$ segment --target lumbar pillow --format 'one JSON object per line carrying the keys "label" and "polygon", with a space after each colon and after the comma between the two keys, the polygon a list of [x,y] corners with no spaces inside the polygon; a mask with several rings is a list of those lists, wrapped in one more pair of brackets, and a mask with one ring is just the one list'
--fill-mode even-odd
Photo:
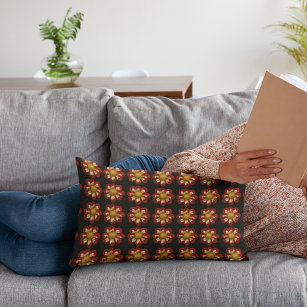
{"label": "lumbar pillow", "polygon": [[248,256],[243,239],[243,196],[245,185],[216,180],[183,173],[136,170],[125,170],[109,167],[101,167],[96,163],[77,157],[77,162],[81,191],[80,208],[78,220],[78,230],[75,237],[74,249],[70,262],[73,267],[98,263],[125,261],[131,262],[149,260],[184,259],[242,260],[247,260]]}

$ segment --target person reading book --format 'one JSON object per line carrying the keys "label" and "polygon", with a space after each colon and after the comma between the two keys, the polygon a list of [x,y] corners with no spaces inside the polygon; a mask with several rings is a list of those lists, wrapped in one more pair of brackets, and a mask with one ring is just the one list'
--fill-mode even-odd
{"label": "person reading book", "polygon": [[[306,192],[307,182],[303,182],[303,188],[294,188],[277,178],[276,174],[283,170],[277,166],[281,161],[274,149],[267,149],[237,153],[237,148],[245,127],[246,122],[233,128],[214,140],[192,150],[188,150],[174,155],[167,160],[162,171],[170,171],[191,173],[200,176],[246,184],[246,188],[244,200],[244,240],[249,251],[271,251],[285,253],[307,258],[307,196]],[[266,167],[269,165],[275,165],[275,167]]]}
{"label": "person reading book", "polygon": [[[126,158],[111,166],[126,169],[141,169],[191,173],[199,176],[203,176],[246,184],[244,214],[244,240],[249,251],[271,251],[285,253],[301,257],[307,258],[307,181],[302,189],[292,187],[277,178],[276,174],[282,170],[278,166],[280,160],[277,153],[273,150],[267,149],[237,154],[237,146],[246,125],[246,122],[233,128],[214,140],[196,148],[175,154],[169,158],[143,155]],[[23,275],[47,275],[70,274],[72,269],[68,264],[72,252],[78,212],[80,205],[80,193],[79,184],[47,196],[39,196],[24,192],[8,191],[0,192],[0,261],[16,272]],[[264,167],[273,164],[277,167]]]}

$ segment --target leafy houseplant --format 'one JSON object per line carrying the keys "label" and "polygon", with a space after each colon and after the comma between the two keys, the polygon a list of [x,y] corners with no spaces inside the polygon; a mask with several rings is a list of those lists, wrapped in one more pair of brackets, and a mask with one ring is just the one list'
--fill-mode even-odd
{"label": "leafy houseplant", "polygon": [[294,43],[289,46],[281,43],[276,43],[278,47],[293,57],[298,64],[304,76],[305,80],[307,80],[307,0],[295,0],[297,6],[291,6],[287,8],[294,13],[290,15],[291,20],[288,22],[284,22],[276,24],[269,25],[266,27],[272,27],[279,30],[283,33],[285,39],[292,43]]}
{"label": "leafy houseplant", "polygon": [[83,68],[83,64],[80,58],[68,52],[67,47],[68,42],[70,39],[75,40],[78,32],[80,29],[84,14],[79,12],[76,13],[70,17],[68,16],[72,8],[69,8],[66,13],[62,26],[58,28],[54,25],[54,21],[47,20],[45,23],[39,25],[40,33],[43,40],[52,40],[55,46],[55,52],[50,56],[43,59],[41,65],[42,70],[46,77],[54,83],[62,84],[69,83],[73,83],[78,78],[81,73]]}

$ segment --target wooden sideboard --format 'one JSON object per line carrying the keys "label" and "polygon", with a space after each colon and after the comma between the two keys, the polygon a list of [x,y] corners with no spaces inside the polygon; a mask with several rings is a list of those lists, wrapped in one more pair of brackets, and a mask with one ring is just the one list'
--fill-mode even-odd
{"label": "wooden sideboard", "polygon": [[66,85],[55,85],[46,79],[22,78],[0,78],[0,90],[42,90],[58,88],[77,87],[86,87],[90,88],[97,87],[103,87],[113,89],[116,95],[123,97],[130,96],[163,96],[171,98],[191,98],[193,90],[192,85],[194,79],[190,76],[154,76],[156,77],[136,78],[122,78],[100,77],[82,77],[77,79],[75,83]]}

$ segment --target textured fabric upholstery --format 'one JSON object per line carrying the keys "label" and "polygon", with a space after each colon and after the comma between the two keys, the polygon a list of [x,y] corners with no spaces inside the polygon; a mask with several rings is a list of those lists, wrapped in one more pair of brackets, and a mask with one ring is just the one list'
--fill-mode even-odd
{"label": "textured fabric upholstery", "polygon": [[75,157],[79,155],[103,164],[109,164],[109,149],[106,116],[106,104],[114,92],[101,88],[94,89],[76,88],[71,89],[51,90],[39,93],[35,92],[5,91],[0,91],[0,175],[0,190],[21,190],[39,194],[49,194],[72,185],[78,182],[78,177],[75,165]]}
{"label": "textured fabric upholstery", "polygon": [[251,253],[250,261],[240,262],[201,261],[202,260],[186,261],[172,260],[168,261],[133,263],[113,263],[77,268],[70,277],[68,285],[68,305],[74,307],[85,306],[90,307],[102,306],[106,307],[155,306],[163,307],[172,306],[189,306],[193,307],[204,306],[208,307],[225,306],[268,306],[272,307],[307,306],[306,282],[307,260],[287,255],[265,252],[261,253]]}
{"label": "textured fabric upholstery", "polygon": [[[216,137],[226,130],[248,119],[257,92],[253,91],[186,100],[172,100],[160,97],[119,98],[114,96],[108,104],[108,128],[106,122],[106,104],[113,91],[101,89],[77,89],[53,90],[41,93],[29,93],[0,91],[0,189],[23,190],[44,194],[78,182],[77,172],[74,158],[79,155],[99,163],[108,164],[109,155],[107,127],[110,131],[112,155],[113,162],[129,155],[150,153],[169,156],[175,152],[194,147]],[[307,306],[307,260],[287,255],[265,252],[261,253],[250,253],[250,261],[243,262],[183,261],[174,260],[161,262],[101,264],[77,268],[69,279],[65,276],[41,277],[26,277],[18,275],[0,264],[0,307],[83,306],[126,307],[149,306],[161,307],[168,306],[215,306],[257,306],[296,307]]]}
{"label": "textured fabric upholstery", "polygon": [[10,270],[0,263],[0,307],[40,307],[44,306],[61,307],[67,306],[67,297],[66,292],[68,276],[36,277],[27,277],[19,275]]}
{"label": "textured fabric upholstery", "polygon": [[164,97],[130,97],[124,98],[113,96],[108,105],[108,118],[109,136],[111,140],[111,164],[127,156],[141,154],[151,154],[165,156],[170,156],[174,153],[193,148],[210,140],[220,135],[227,130],[247,120],[256,97],[258,91],[249,91],[227,94],[223,94],[197,99],[172,100]]}

